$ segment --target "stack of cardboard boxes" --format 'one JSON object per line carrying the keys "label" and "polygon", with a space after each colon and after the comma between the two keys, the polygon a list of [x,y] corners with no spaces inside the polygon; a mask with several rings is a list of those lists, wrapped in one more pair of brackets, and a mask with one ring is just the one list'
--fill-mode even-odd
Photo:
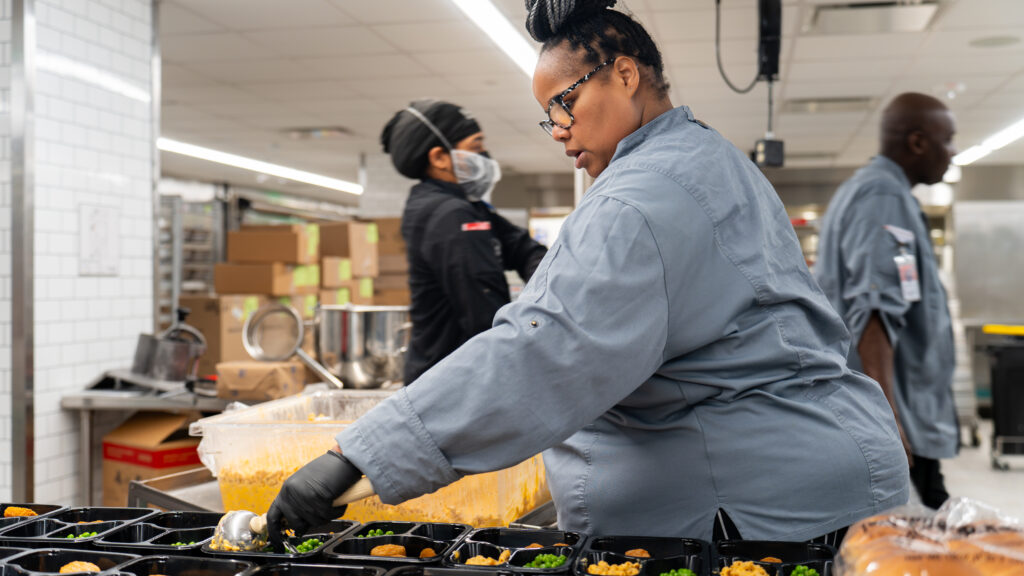
{"label": "stack of cardboard boxes", "polygon": [[377,280],[374,296],[374,303],[378,305],[409,305],[411,300],[409,285],[409,273],[406,250],[406,246],[401,233],[401,218],[388,218],[375,220],[379,233],[379,268],[380,274]]}
{"label": "stack of cardboard boxes", "polygon": [[320,234],[322,261],[322,282],[320,294],[320,303],[324,305],[340,305],[350,303],[358,305],[371,305],[375,303],[374,295],[375,281],[379,273],[378,247],[379,243],[379,229],[375,222],[343,222],[322,225]]}
{"label": "stack of cardboard boxes", "polygon": [[[232,314],[226,318],[223,313],[218,320],[222,326],[226,321],[238,325],[237,334],[231,334],[231,347],[241,346],[241,327],[248,316],[266,302],[277,301],[296,308],[304,319],[312,318],[317,302],[320,283],[320,227],[315,224],[296,224],[283,226],[248,226],[238,231],[229,232],[227,242],[227,262],[216,265],[214,284],[218,296],[213,299],[219,302],[232,302],[239,299],[246,304],[241,315]],[[212,354],[208,351],[203,362],[215,364],[218,381],[218,394],[222,397],[242,401],[263,401],[300,392],[306,381],[306,372],[299,361],[277,362],[263,362],[250,359],[243,349],[241,355]],[[203,331],[204,318],[193,315],[193,322]],[[312,336],[308,334],[303,346],[311,350]]]}

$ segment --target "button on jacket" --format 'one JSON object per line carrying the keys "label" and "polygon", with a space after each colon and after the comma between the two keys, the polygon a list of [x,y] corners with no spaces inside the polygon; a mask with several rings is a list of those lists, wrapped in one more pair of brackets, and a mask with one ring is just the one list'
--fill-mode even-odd
{"label": "button on jacket", "polygon": [[412,331],[405,364],[404,381],[410,383],[473,336],[491,327],[495,313],[511,299],[504,271],[515,269],[526,282],[547,252],[545,248],[531,239],[526,231],[510,223],[483,202],[470,202],[457,184],[434,180],[426,180],[413,187],[403,213],[402,234],[407,246],[410,279]]}
{"label": "button on jacket", "polygon": [[[855,343],[859,342],[872,312],[878,312],[894,349],[895,398],[913,454],[934,459],[949,458],[957,454],[958,432],[952,386],[955,363],[954,341],[945,290],[941,284],[925,217],[911,191],[911,185],[900,166],[884,156],[877,156],[839,188],[827,211],[823,223],[816,274],[822,288],[846,323]],[[916,258],[921,300],[912,303],[904,298],[895,258],[901,254],[901,249]],[[856,346],[850,347],[849,364],[855,369],[862,369]],[[912,232],[913,240],[901,243],[894,227]]]}
{"label": "button on jacket", "polygon": [[689,108],[681,107],[659,116],[620,142],[614,157],[575,210],[518,300],[500,310],[492,329],[480,334],[336,436],[344,454],[368,476],[384,502],[395,503],[432,491],[465,475],[508,467],[542,450],[561,527],[588,533],[711,537],[716,510],[725,510],[745,539],[807,540],[907,501],[908,470],[892,414],[877,383],[845,367],[849,333],[810,275],[781,201],[756,166],[718,133],[695,122]]}

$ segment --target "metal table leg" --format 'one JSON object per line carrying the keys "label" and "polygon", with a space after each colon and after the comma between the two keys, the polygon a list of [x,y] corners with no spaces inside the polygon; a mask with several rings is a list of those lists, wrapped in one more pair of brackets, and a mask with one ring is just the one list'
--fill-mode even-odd
{"label": "metal table leg", "polygon": [[79,411],[80,417],[80,430],[79,467],[80,485],[83,492],[84,506],[93,506],[93,485],[92,462],[92,428],[93,412],[89,409],[83,409]]}

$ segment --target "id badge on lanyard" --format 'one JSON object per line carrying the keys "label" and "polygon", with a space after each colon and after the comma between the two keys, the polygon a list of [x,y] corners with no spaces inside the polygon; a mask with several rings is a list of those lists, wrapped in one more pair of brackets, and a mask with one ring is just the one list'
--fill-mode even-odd
{"label": "id badge on lanyard", "polygon": [[895,262],[898,270],[902,295],[905,301],[910,302],[915,302],[920,301],[921,295],[917,264],[915,256],[906,252],[902,245],[900,249],[901,254],[894,257]]}

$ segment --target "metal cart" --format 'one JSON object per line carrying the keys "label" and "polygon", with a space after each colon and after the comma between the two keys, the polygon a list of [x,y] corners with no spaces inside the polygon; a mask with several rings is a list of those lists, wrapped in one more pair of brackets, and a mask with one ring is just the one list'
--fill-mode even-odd
{"label": "metal cart", "polygon": [[987,347],[991,359],[992,413],[994,426],[992,446],[992,466],[999,470],[1007,470],[1010,466],[1005,457],[1024,457],[1024,326],[996,325],[985,325],[982,330],[985,334],[999,336],[998,340],[991,341]]}

